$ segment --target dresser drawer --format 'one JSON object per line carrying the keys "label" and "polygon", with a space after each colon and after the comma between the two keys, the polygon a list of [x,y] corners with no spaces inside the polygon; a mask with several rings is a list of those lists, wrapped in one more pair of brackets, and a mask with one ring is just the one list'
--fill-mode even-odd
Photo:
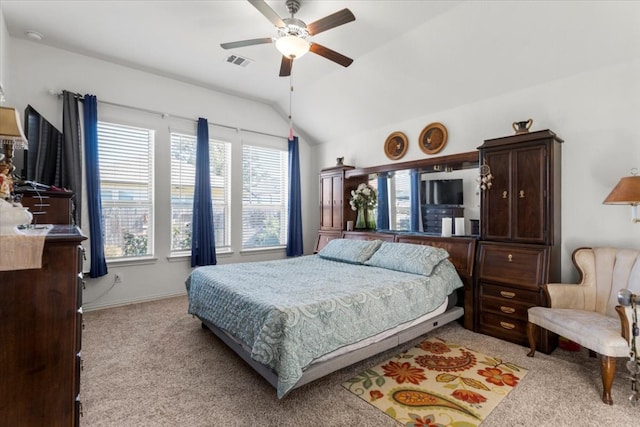
{"label": "dresser drawer", "polygon": [[490,312],[494,314],[502,316],[506,319],[515,320],[527,320],[527,309],[537,304],[535,304],[502,298],[493,298],[489,297],[485,298],[480,297],[480,312]]}
{"label": "dresser drawer", "polygon": [[480,282],[480,293],[479,297],[482,299],[487,297],[507,302],[509,301],[513,302],[529,304],[530,306],[539,305],[540,299],[540,295],[538,291],[525,290],[517,288],[508,287],[488,284]]}
{"label": "dresser drawer", "polygon": [[478,265],[478,276],[480,280],[526,287],[537,290],[547,276],[546,271],[548,267],[549,251],[548,247],[498,244],[481,243],[479,252]]}
{"label": "dresser drawer", "polygon": [[525,345],[527,344],[526,327],[527,321],[515,319],[489,312],[481,312],[480,319],[479,332],[520,344]]}

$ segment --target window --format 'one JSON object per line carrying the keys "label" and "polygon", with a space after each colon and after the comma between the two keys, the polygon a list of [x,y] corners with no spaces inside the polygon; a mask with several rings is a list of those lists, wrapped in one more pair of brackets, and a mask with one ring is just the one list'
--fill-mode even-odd
{"label": "window", "polygon": [[154,132],[150,130],[108,123],[98,122],[98,151],[100,166],[100,184],[104,234],[105,256],[107,260],[126,259],[153,255],[153,166]]}
{"label": "window", "polygon": [[395,213],[392,225],[394,230],[411,230],[411,175],[409,170],[399,170],[394,175],[393,184],[395,187],[395,192],[389,192],[395,195]]}
{"label": "window", "polygon": [[242,247],[246,249],[283,246],[287,242],[288,192],[288,152],[283,150],[246,145],[243,148],[243,181],[242,198],[243,202],[242,221]]}
{"label": "window", "polygon": [[[197,138],[195,136],[176,133],[171,133],[171,252],[189,251],[191,247],[191,226],[195,185],[195,173]],[[209,140],[211,193],[212,197],[216,250],[230,247],[230,226],[229,203],[230,197],[229,184],[230,180],[229,171],[231,149],[229,143],[219,141]]]}

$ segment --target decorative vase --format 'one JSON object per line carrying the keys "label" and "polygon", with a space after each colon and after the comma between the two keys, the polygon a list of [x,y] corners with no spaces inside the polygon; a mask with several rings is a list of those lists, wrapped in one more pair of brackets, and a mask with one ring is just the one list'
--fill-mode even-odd
{"label": "decorative vase", "polygon": [[512,126],[515,131],[516,135],[521,134],[528,133],[533,121],[531,118],[526,121],[513,122]]}
{"label": "decorative vase", "polygon": [[367,227],[367,210],[363,207],[358,207],[357,214],[357,216],[355,226],[356,229],[366,229]]}
{"label": "decorative vase", "polygon": [[374,230],[376,229],[376,218],[375,218],[373,209],[370,208],[366,210],[366,219],[367,229]]}

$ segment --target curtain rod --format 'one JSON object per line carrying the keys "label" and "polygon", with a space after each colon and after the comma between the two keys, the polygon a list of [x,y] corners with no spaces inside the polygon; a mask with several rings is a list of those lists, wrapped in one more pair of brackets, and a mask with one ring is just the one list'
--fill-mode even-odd
{"label": "curtain rod", "polygon": [[[157,115],[163,118],[171,117],[194,122],[196,123],[199,120],[183,116],[175,115],[154,110],[106,101],[97,99],[97,102],[102,104],[144,112],[150,114]],[[246,132],[288,140],[288,138],[281,136],[259,131],[249,129],[239,128],[231,126],[208,121],[209,125],[230,129],[243,132]],[[81,102],[84,101],[84,95],[76,92],[66,91],[70,93]],[[51,95],[62,96],[62,92],[58,92],[50,91]]]}

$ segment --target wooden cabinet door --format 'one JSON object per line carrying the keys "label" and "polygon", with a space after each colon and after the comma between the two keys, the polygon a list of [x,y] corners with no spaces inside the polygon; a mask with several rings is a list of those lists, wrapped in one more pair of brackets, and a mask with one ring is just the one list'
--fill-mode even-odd
{"label": "wooden cabinet door", "polygon": [[511,184],[512,166],[511,161],[512,157],[510,151],[484,152],[484,159],[491,169],[493,177],[491,188],[483,191],[482,196],[481,222],[482,238],[488,240],[509,240],[511,237],[511,222],[512,208],[510,195],[512,186]]}
{"label": "wooden cabinet door", "polygon": [[320,176],[320,229],[331,229],[333,224],[333,175],[325,176]]}
{"label": "wooden cabinet door", "polygon": [[547,206],[547,175],[546,148],[543,144],[516,149],[502,150],[485,153],[484,158],[490,167],[493,178],[491,188],[483,191],[482,200],[486,208],[482,210],[482,220],[483,238],[487,240],[510,241],[516,241],[524,243],[545,243],[547,236],[548,211]]}
{"label": "wooden cabinet door", "polygon": [[338,230],[343,230],[343,181],[342,174],[338,174],[333,176],[332,181],[332,192],[333,196],[332,201],[332,228]]}
{"label": "wooden cabinet door", "polygon": [[343,185],[344,185],[342,172],[336,173],[331,173],[321,174],[320,179],[320,230],[342,230],[343,226]]}
{"label": "wooden cabinet door", "polygon": [[546,195],[546,174],[547,166],[545,145],[537,145],[513,151],[514,158],[512,200],[513,205],[512,226],[512,239],[524,243],[546,243],[547,208]]}

